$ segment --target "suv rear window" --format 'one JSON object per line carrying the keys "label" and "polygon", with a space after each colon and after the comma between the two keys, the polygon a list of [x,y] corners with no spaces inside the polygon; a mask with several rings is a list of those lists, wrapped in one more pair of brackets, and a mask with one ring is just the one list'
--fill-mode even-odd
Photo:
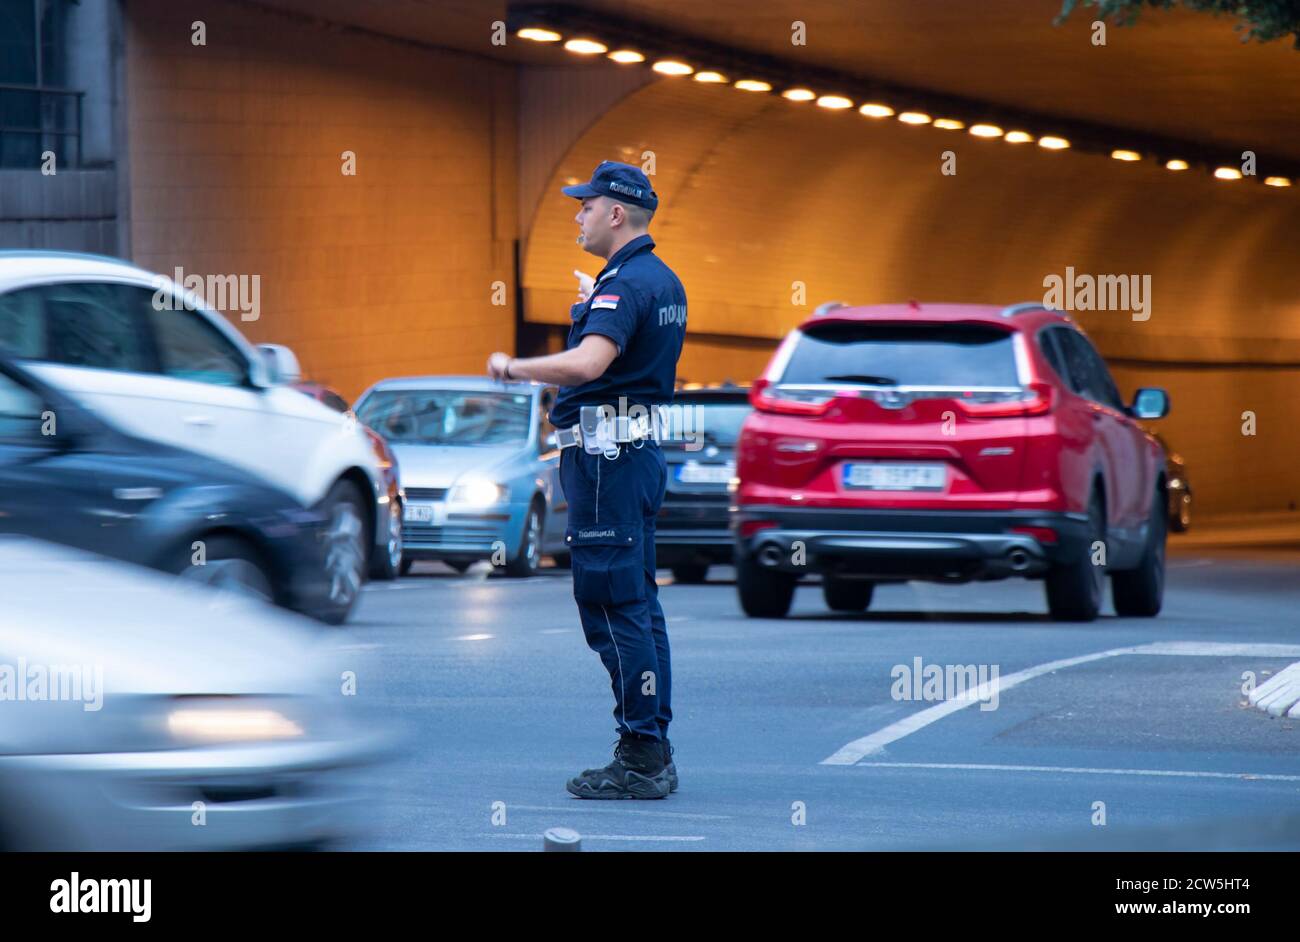
{"label": "suv rear window", "polygon": [[874,385],[988,387],[1020,386],[1011,333],[996,328],[956,325],[827,324],[808,328],[799,337],[779,384],[808,384],[846,382]]}

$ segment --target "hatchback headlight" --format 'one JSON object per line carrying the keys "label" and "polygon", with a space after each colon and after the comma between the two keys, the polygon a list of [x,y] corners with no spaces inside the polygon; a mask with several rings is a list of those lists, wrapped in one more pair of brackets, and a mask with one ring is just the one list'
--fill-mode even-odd
{"label": "hatchback headlight", "polygon": [[486,507],[506,500],[508,496],[508,489],[503,485],[484,479],[471,479],[454,485],[448,496],[448,502],[478,507]]}

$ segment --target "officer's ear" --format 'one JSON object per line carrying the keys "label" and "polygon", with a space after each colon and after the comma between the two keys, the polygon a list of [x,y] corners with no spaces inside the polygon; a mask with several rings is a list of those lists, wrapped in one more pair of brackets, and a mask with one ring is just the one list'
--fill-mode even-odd
{"label": "officer's ear", "polygon": [[626,223],[628,218],[625,206],[620,202],[612,200],[610,222],[611,227],[617,227]]}

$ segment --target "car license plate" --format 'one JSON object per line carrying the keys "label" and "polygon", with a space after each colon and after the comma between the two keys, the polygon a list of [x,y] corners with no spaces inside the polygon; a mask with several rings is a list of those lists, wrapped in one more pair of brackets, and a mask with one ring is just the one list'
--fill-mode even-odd
{"label": "car license plate", "polygon": [[408,503],[404,511],[404,522],[434,525],[440,525],[444,522],[445,514],[445,506],[441,504],[429,503]]}
{"label": "car license plate", "polygon": [[688,462],[678,467],[677,478],[679,482],[687,484],[727,484],[735,474],[735,466],[733,461],[720,465],[702,465],[692,462]]}
{"label": "car license plate", "polygon": [[946,466],[941,463],[915,463],[876,462],[872,463],[849,463],[844,466],[843,478],[845,486],[849,488],[871,490],[923,491],[942,491],[946,484]]}

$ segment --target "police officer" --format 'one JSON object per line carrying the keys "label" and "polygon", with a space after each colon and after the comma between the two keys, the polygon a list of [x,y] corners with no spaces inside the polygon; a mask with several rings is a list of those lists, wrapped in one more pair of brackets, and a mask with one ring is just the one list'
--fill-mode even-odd
{"label": "police officer", "polygon": [[[589,183],[563,187],[563,193],[582,201],[576,217],[584,250],[607,260],[594,282],[580,278],[579,302],[573,305],[566,352],[521,360],[496,352],[487,361],[493,378],[553,383],[561,386],[550,414],[561,448],[560,478],[569,513],[566,537],[571,552],[574,594],[588,645],[599,655],[610,676],[619,741],[609,766],[586,770],[565,785],[570,794],[590,799],[663,798],[678,786],[667,730],[672,716],[670,650],[655,578],[654,525],[666,488],[666,464],[657,442],[642,422],[617,420],[645,418],[656,406],[670,404],[685,331],[686,299],[681,281],[654,253],[655,243],[646,230],[659,202],[645,174],[631,165],[607,161],[597,166]],[[598,428],[590,423],[594,412],[606,418]]]}

